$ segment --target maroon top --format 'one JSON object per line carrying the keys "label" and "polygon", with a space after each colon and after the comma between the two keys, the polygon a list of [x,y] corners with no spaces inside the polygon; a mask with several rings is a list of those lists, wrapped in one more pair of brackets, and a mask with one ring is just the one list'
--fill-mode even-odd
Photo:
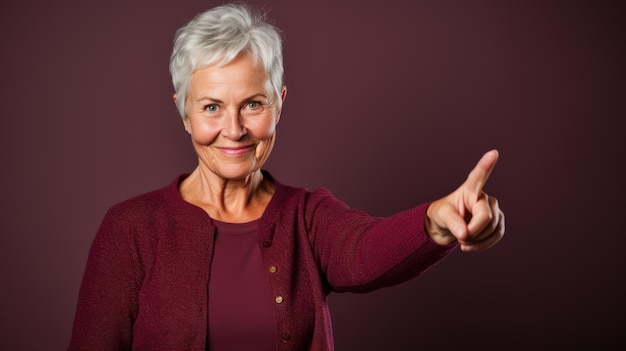
{"label": "maroon top", "polygon": [[[185,201],[178,190],[184,175],[175,179],[169,186],[122,202],[112,207],[105,216],[91,247],[80,291],[69,350],[206,350],[208,311],[208,284],[213,255],[215,226],[204,210]],[[432,242],[424,228],[424,217],[428,202],[386,218],[373,217],[338,200],[326,188],[313,191],[286,186],[276,181],[265,171],[264,176],[275,182],[276,188],[271,200],[258,223],[257,239],[269,288],[276,325],[277,350],[334,350],[327,296],[330,292],[364,292],[401,283],[417,276],[453,251],[457,244],[442,246]]]}
{"label": "maroon top", "polygon": [[208,300],[209,311],[208,316],[208,343],[210,351],[232,351],[241,350],[276,351],[276,325],[265,270],[262,263],[261,252],[256,237],[258,221],[238,224],[221,222],[214,219],[213,223],[217,229],[215,238],[213,258],[211,263],[210,272]]}

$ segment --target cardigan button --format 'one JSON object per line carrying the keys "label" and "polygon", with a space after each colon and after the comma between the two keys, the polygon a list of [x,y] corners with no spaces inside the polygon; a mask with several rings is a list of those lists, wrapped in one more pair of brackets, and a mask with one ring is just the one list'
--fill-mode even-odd
{"label": "cardigan button", "polygon": [[263,247],[266,248],[270,247],[271,245],[271,241],[267,240],[264,240],[262,244]]}
{"label": "cardigan button", "polygon": [[269,272],[271,273],[275,273],[277,270],[278,269],[274,266],[270,266],[269,268]]}
{"label": "cardigan button", "polygon": [[286,341],[290,339],[290,334],[288,333],[282,333],[281,336],[282,339]]}
{"label": "cardigan button", "polygon": [[276,303],[281,304],[283,301],[284,300],[282,296],[277,296],[275,299]]}

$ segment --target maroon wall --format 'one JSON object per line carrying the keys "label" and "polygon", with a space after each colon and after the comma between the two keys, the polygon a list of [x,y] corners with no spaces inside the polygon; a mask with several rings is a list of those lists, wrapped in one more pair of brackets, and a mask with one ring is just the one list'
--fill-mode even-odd
{"label": "maroon wall", "polygon": [[[624,12],[618,1],[317,1],[260,0],[285,35],[286,82],[289,90],[278,132],[278,143],[267,167],[282,182],[314,188],[324,185],[349,204],[377,215],[387,215],[452,192],[484,151],[498,147],[502,157],[485,190],[498,196],[507,216],[507,236],[497,247],[483,253],[456,253],[415,281],[366,295],[335,295],[330,299],[339,350],[453,350],[469,346],[486,350],[538,349],[542,346],[597,348],[613,343],[625,345],[617,321],[624,315],[625,237],[621,217],[624,213],[624,138],[620,120],[624,118]],[[165,184],[194,167],[195,156],[173,105],[167,64],[174,31],[199,11],[218,3],[209,1],[35,1],[4,1],[0,6],[0,94],[2,182],[0,325],[0,350],[61,350],[67,344],[87,250],[106,209],[118,201]]]}

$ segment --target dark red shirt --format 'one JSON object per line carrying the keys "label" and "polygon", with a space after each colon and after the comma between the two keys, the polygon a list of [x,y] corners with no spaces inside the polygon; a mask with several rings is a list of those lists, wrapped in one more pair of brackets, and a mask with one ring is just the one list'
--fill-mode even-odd
{"label": "dark red shirt", "polygon": [[271,298],[257,238],[258,221],[238,224],[221,222],[213,220],[216,229],[213,257],[210,269],[208,299],[209,303],[208,340],[209,350],[214,351],[276,351],[277,334]]}

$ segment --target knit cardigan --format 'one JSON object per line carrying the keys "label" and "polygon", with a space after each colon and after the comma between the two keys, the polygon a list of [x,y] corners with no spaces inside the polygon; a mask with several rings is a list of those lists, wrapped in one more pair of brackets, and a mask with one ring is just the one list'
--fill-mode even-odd
{"label": "knit cardigan", "polygon": [[[80,291],[69,350],[206,350],[208,303],[207,295],[214,240],[215,227],[205,211],[183,200],[177,188],[186,175],[181,175],[165,188],[138,196],[115,205],[107,212],[91,246]],[[452,251],[457,245],[441,246],[430,240],[424,229],[425,204],[386,218],[373,217],[338,200],[326,188],[314,191],[286,186],[275,180],[275,192],[259,221],[258,238],[270,293],[274,298],[274,315],[276,323],[277,350],[334,350],[327,296],[330,292],[365,292],[403,282],[417,276]]]}

